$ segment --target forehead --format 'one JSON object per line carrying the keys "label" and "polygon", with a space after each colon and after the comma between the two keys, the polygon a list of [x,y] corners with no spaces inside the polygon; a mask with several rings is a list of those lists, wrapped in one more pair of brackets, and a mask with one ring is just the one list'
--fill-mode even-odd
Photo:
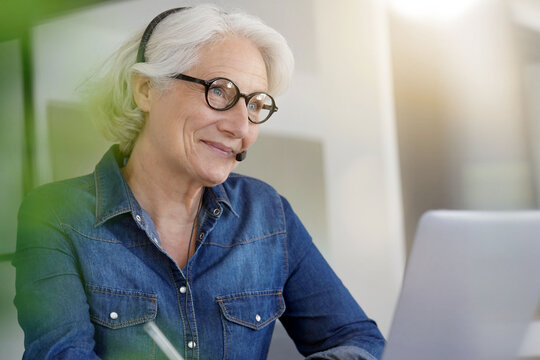
{"label": "forehead", "polygon": [[189,72],[190,75],[202,78],[206,80],[217,77],[225,77],[230,79],[237,84],[242,91],[259,91],[267,89],[267,77],[266,66],[260,51],[247,39],[236,37],[230,37],[218,42],[209,44],[203,47],[199,52],[199,61]]}

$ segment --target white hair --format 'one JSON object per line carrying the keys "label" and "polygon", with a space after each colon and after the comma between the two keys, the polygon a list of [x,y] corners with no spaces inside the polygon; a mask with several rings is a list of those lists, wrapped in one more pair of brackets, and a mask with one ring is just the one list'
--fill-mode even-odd
{"label": "white hair", "polygon": [[143,75],[151,79],[152,85],[165,92],[172,80],[170,76],[190,70],[198,61],[199,50],[204,46],[231,36],[242,37],[250,41],[260,52],[265,63],[268,81],[268,92],[273,95],[281,93],[287,88],[293,71],[294,61],[292,53],[283,36],[265,24],[258,18],[239,11],[226,12],[215,6],[206,4],[192,7],[170,14],[157,25],[149,39],[145,51],[145,62],[136,62],[137,52],[143,31],[139,32],[116,51],[110,59],[110,64],[95,83],[91,103],[93,114],[106,138],[120,144],[120,149],[125,155],[130,153],[139,133],[143,129],[145,118],[144,113],[137,107],[132,94],[131,78],[135,74]]}

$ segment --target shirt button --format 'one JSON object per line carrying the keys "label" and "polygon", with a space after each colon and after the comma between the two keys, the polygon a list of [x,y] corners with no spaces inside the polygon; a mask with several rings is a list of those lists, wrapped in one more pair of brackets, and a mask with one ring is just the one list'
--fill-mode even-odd
{"label": "shirt button", "polygon": [[255,317],[256,322],[260,322],[261,321],[261,317],[258,313]]}
{"label": "shirt button", "polygon": [[114,312],[111,312],[109,315],[109,317],[113,320],[119,319],[118,318],[118,313]]}
{"label": "shirt button", "polygon": [[196,347],[196,343],[192,341],[189,341],[187,345],[190,349],[194,349],[192,348]]}
{"label": "shirt button", "polygon": [[142,219],[141,218],[139,215],[136,215],[135,217],[138,222],[141,222]]}
{"label": "shirt button", "polygon": [[221,214],[221,209],[217,208],[213,210],[213,215],[217,217],[218,216]]}
{"label": "shirt button", "polygon": [[204,238],[205,234],[206,233],[202,232],[199,234],[199,239],[202,240]]}
{"label": "shirt button", "polygon": [[181,288],[179,289],[182,294],[185,294],[187,290],[188,289],[184,286],[181,286],[183,287],[179,287]]}

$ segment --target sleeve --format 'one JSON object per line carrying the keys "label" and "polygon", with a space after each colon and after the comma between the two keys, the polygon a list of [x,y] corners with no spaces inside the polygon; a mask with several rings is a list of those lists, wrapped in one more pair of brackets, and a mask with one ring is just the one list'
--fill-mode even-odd
{"label": "sleeve", "polygon": [[310,236],[290,206],[286,199],[282,198],[287,229],[287,246],[289,269],[288,278],[283,292],[287,309],[280,319],[299,351],[309,359],[373,360],[381,357],[385,341],[375,322],[366,315],[320,253],[313,243]]}
{"label": "sleeve", "polygon": [[51,201],[32,193],[21,205],[18,218],[17,249],[12,263],[16,268],[16,294],[14,302],[18,312],[18,320],[25,334],[25,352],[22,359],[99,359],[94,352],[94,327],[90,321],[89,310],[84,289],[77,268],[77,261],[69,240],[63,231],[61,223],[53,211]]}

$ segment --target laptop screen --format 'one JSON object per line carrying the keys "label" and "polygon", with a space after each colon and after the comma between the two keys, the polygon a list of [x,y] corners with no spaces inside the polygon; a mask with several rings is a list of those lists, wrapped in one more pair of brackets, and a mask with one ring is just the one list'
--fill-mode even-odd
{"label": "laptop screen", "polygon": [[506,360],[515,358],[540,298],[540,211],[507,212],[434,211],[425,214],[420,221],[406,271],[400,298],[395,312],[387,346],[383,355],[383,360],[436,359]]}

